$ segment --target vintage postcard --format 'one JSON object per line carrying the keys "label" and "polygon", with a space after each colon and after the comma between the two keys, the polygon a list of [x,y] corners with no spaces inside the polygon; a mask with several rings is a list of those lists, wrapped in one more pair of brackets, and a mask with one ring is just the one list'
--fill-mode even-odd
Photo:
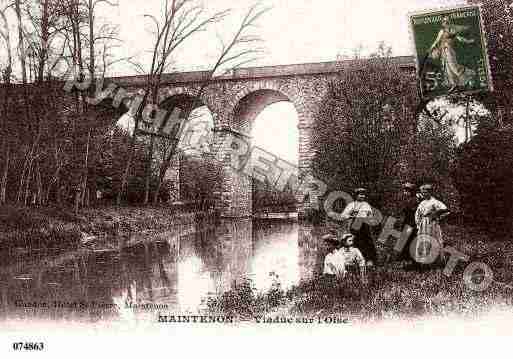
{"label": "vintage postcard", "polygon": [[[429,355],[439,352],[469,356],[488,355],[500,345],[470,346],[468,336],[510,336],[513,332],[513,3],[509,0],[373,0],[369,1],[249,0],[0,0],[0,353],[9,359],[23,352],[54,357],[74,355],[212,355],[257,355],[257,347],[272,355],[315,356],[350,355]],[[390,337],[414,338],[390,343]]]}

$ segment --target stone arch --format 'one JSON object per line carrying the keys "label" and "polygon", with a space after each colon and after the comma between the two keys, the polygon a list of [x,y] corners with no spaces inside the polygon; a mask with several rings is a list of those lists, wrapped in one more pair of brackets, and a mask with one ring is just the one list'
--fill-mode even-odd
{"label": "stone arch", "polygon": [[191,97],[195,97],[196,95],[192,89],[185,87],[169,87],[167,86],[159,89],[158,100],[159,104],[168,99],[175,96],[180,95],[186,95]]}
{"label": "stone arch", "polygon": [[301,97],[298,91],[292,87],[281,86],[277,81],[264,81],[262,82],[255,82],[247,85],[234,96],[228,103],[226,114],[227,113],[229,117],[227,123],[230,127],[248,135],[251,128],[252,123],[236,123],[239,120],[237,115],[240,110],[240,107],[245,98],[253,94],[264,93],[271,97],[277,94],[281,94],[281,97],[277,97],[263,103],[260,110],[272,103],[280,101],[290,101],[296,110],[299,124],[303,123],[305,118],[305,111]]}
{"label": "stone arch", "polygon": [[[168,86],[160,89],[157,98],[159,108],[167,112],[166,116],[170,116],[175,108],[179,108],[183,111],[178,114],[182,124],[185,117],[184,110],[191,108],[188,106],[192,105],[192,111],[205,106],[212,117],[211,127],[215,126],[215,117],[212,106],[204,92],[198,99],[197,95],[198,91],[195,87],[176,87]],[[171,166],[168,171],[167,178],[175,183],[174,185],[177,190],[171,194],[172,201],[178,201],[181,197],[181,182],[184,175],[182,164],[184,154],[189,154],[186,151],[182,152],[179,146],[178,151],[173,158]],[[188,134],[198,131],[200,132],[206,128],[204,127],[199,128],[194,125],[195,119],[192,116],[189,123],[193,127],[181,127],[184,131],[181,133],[177,132],[180,141],[191,137]],[[173,128],[178,132],[178,126]]]}
{"label": "stone arch", "polygon": [[[280,79],[279,80],[257,81],[247,83],[227,102],[225,116],[223,124],[227,126],[227,130],[232,132],[238,137],[251,144],[251,131],[255,119],[266,106],[281,101],[289,101],[295,109],[298,117],[299,141],[301,141],[302,131],[300,124],[305,118],[305,111],[297,82]],[[225,164],[225,177],[223,185],[223,202],[225,206],[222,213],[227,217],[252,216],[253,184],[252,179],[245,174],[230,168],[231,159],[229,155]],[[302,155],[300,146],[297,150],[300,159]]]}
{"label": "stone arch", "polygon": [[[188,98],[192,99],[197,98],[197,90],[189,87],[164,87],[159,90],[158,99],[159,106],[160,105],[174,98]],[[208,97],[204,91],[199,98],[200,102],[205,106],[213,113],[215,107],[210,102]]]}

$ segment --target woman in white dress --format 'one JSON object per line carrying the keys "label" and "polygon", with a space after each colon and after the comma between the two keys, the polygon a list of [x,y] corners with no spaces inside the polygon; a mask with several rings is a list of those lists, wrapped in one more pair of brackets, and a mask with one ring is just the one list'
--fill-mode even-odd
{"label": "woman in white dress", "polygon": [[425,246],[428,241],[431,245],[431,249],[434,246],[438,246],[439,254],[443,254],[443,237],[439,222],[443,218],[449,214],[447,206],[443,203],[432,196],[432,185],[426,184],[420,187],[422,197],[423,201],[419,204],[415,213],[415,221],[418,229],[417,240],[416,256],[424,253],[421,246]]}
{"label": "woman in white dress", "polygon": [[470,44],[474,43],[474,39],[468,39],[462,36],[461,32],[467,30],[468,26],[450,24],[449,17],[444,17],[442,21],[442,28],[439,32],[436,39],[431,46],[428,52],[432,58],[440,58],[442,63],[443,70],[449,87],[450,87],[449,92],[453,91],[458,87],[464,87],[468,85],[477,72],[464,66],[458,63],[457,55],[455,49],[455,41],[465,44]]}

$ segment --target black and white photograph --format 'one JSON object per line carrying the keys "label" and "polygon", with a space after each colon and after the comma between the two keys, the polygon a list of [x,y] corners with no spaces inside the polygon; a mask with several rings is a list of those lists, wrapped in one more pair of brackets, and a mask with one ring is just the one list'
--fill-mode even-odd
{"label": "black and white photograph", "polygon": [[[2,358],[16,357],[21,352],[58,357],[89,353],[121,353],[107,342],[114,333],[123,333],[123,354],[164,355],[171,343],[208,348],[198,340],[205,333],[230,333],[257,348],[259,335],[290,335],[295,351],[306,341],[310,349],[334,347],[324,355],[378,356],[383,345],[364,338],[372,333],[419,335],[427,346],[430,336],[512,336],[513,326],[513,2],[509,0],[143,0],[0,0],[0,329]],[[394,343],[397,355],[415,355],[405,343]],[[320,333],[332,342],[318,346],[313,338]]]}

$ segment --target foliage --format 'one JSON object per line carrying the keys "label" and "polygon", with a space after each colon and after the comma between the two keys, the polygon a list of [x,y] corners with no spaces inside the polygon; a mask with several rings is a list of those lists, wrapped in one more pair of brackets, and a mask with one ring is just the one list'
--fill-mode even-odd
{"label": "foliage", "polygon": [[453,128],[448,123],[438,123],[427,117],[421,116],[418,131],[418,137],[415,162],[416,168],[414,179],[418,186],[424,183],[430,183],[434,185],[435,191],[435,196],[444,202],[449,207],[452,212],[459,212],[459,193],[456,189],[451,170],[455,159],[456,145],[456,141]]}
{"label": "foliage", "polygon": [[339,282],[326,277],[320,277],[308,282],[300,284],[289,292],[290,302],[290,313],[298,315],[310,315],[315,314],[320,318],[334,316],[360,321],[369,321],[400,317],[405,318],[433,316],[445,317],[448,313],[472,316],[484,308],[488,308],[491,303],[498,303],[510,302],[505,295],[505,290],[493,287],[486,291],[480,292],[468,290],[462,282],[460,269],[451,277],[440,278],[440,270],[433,270],[424,272],[397,270],[376,270],[372,275],[372,280],[366,288],[352,278]]}
{"label": "foliage", "polygon": [[[7,62],[0,64],[0,106],[2,110],[0,121],[0,204],[9,203],[43,206],[54,204],[62,205],[73,204],[76,213],[81,208],[96,204],[97,193],[101,194],[101,202],[115,199],[118,204],[140,202],[148,203],[151,191],[154,204],[168,200],[170,191],[177,191],[165,177],[175,154],[172,143],[161,154],[159,146],[134,132],[127,134],[116,128],[115,123],[127,109],[122,106],[114,109],[110,99],[94,106],[85,101],[86,97],[94,95],[97,79],[105,79],[109,66],[125,59],[112,57],[112,49],[118,46],[116,25],[101,23],[100,11],[117,4],[103,0],[62,0],[8,1],[0,0],[0,43],[5,46]],[[141,111],[144,105],[157,103],[162,74],[168,71],[184,45],[193,40],[193,35],[204,31],[225,18],[229,11],[225,10],[210,15],[200,0],[179,0],[166,3],[159,16],[145,15],[156,27],[152,66],[145,74],[147,78],[142,106],[133,114],[137,123],[141,118]],[[267,11],[256,4],[244,16],[242,23],[228,43],[221,42],[221,53],[209,76],[228,67],[238,67],[252,60],[259,51],[259,38],[250,34],[257,20]],[[73,76],[76,72],[89,78],[93,84],[85,91],[64,92],[62,80]],[[194,98],[200,98],[209,81],[205,82]],[[188,107],[185,111],[186,118],[193,109]]]}
{"label": "foliage", "polygon": [[456,161],[454,167],[453,174],[457,188],[461,194],[461,204],[464,216],[468,223],[476,224],[485,228],[495,235],[509,239],[513,229],[513,224],[511,220],[513,216],[513,188],[510,183],[513,176],[513,129],[512,125],[501,128],[495,128],[495,121],[490,120],[481,122],[477,133],[472,140],[458,148]]}
{"label": "foliage", "polygon": [[[209,312],[216,313],[223,313],[224,315],[235,316],[244,319],[251,319],[256,315],[267,312],[283,304],[285,300],[285,292],[283,291],[279,282],[275,280],[270,290],[265,293],[261,293],[257,292],[253,285],[252,280],[248,278],[243,278],[242,280],[234,282],[231,290],[225,292],[218,297],[209,298],[207,304]],[[270,273],[269,276],[274,276],[274,273]]]}
{"label": "foliage", "polygon": [[[65,93],[61,80],[63,73],[77,68],[91,74],[104,73],[108,66],[107,59],[111,41],[115,39],[115,29],[107,25],[103,26],[95,22],[96,5],[110,2],[85,0],[40,0],[29,2],[16,0],[13,4],[2,8],[2,25],[5,29],[2,36],[9,47],[14,45],[7,33],[13,25],[8,22],[15,18],[17,27],[16,38],[19,64],[13,64],[12,68],[19,69],[4,79],[0,92],[3,102],[1,130],[3,142],[0,146],[2,175],[0,183],[0,203],[8,202],[26,205],[41,205],[74,203],[75,210],[94,201],[97,179],[94,172],[102,152],[106,132],[120,113],[103,104],[91,111],[81,93]],[[95,60],[102,52],[103,58]],[[97,46],[102,46],[102,51],[98,51]]]}
{"label": "foliage", "polygon": [[513,115],[513,94],[511,90],[513,83],[513,64],[511,60],[513,56],[513,9],[510,2],[505,0],[488,0],[480,1],[472,0],[471,3],[481,3],[487,38],[489,57],[494,84],[494,92],[482,94],[475,97],[483,103],[490,112],[489,116],[482,116],[477,126],[477,132],[470,142],[464,144],[458,148],[457,157],[453,170],[454,179],[461,196],[462,213],[467,223],[478,225],[487,229],[500,238],[509,238],[513,230],[511,219],[513,212],[513,196],[511,184],[512,172],[511,165],[513,156],[511,147]]}
{"label": "foliage", "polygon": [[283,191],[277,189],[267,181],[265,183],[257,180],[253,180],[253,207],[254,211],[265,210],[272,212],[291,211],[291,212],[295,211],[297,200],[292,190],[288,184]]}
{"label": "foliage", "polygon": [[511,90],[513,86],[513,63],[511,60],[513,57],[513,9],[509,0],[471,0],[470,3],[482,4],[484,23],[487,34],[487,42],[489,53],[489,58],[495,89],[493,92],[480,95],[479,99],[486,105],[489,110],[493,111],[496,119],[500,119],[506,123],[513,123],[513,94]]}
{"label": "foliage", "polygon": [[388,210],[393,209],[401,183],[405,181],[416,182],[436,179],[440,184],[448,180],[452,149],[455,143],[454,136],[447,124],[434,125],[432,121],[418,114],[418,101],[413,74],[403,70],[389,57],[390,53],[382,44],[372,59],[352,61],[350,66],[340,73],[336,81],[332,82],[324,106],[316,117],[314,171],[334,190],[341,190],[351,193],[353,188],[362,186],[368,188],[370,201],[375,207]]}
{"label": "foliage", "polygon": [[215,193],[222,181],[223,171],[223,165],[207,154],[198,156],[186,155],[182,157],[180,172],[180,198],[186,201],[193,201],[211,207],[215,199]]}

